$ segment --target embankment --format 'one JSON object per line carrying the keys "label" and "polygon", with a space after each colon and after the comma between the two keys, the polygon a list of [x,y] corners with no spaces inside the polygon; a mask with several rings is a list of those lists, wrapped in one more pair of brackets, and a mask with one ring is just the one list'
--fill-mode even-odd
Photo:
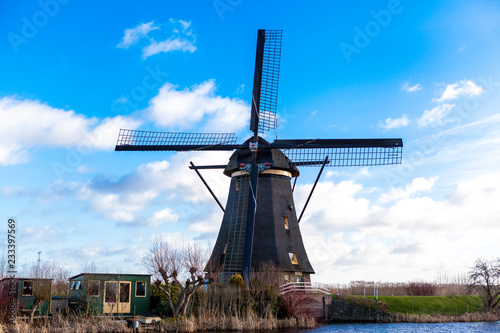
{"label": "embankment", "polygon": [[470,296],[385,296],[379,297],[379,302],[375,301],[375,297],[349,296],[344,296],[340,299],[333,297],[329,312],[329,320],[333,322],[399,322],[424,323],[497,321],[500,319],[497,313],[485,313],[483,304],[478,296]]}

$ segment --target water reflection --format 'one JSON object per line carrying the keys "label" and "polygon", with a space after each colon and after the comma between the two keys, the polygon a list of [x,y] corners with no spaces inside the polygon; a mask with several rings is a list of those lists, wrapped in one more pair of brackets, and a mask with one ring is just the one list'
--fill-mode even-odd
{"label": "water reflection", "polygon": [[292,330],[280,331],[280,333],[300,333],[304,332],[311,333],[349,333],[353,332],[360,333],[411,333],[415,332],[430,333],[454,333],[458,332],[489,333],[500,332],[500,322],[478,322],[476,323],[438,323],[420,324],[405,323],[383,324],[337,324],[324,326],[310,330]]}

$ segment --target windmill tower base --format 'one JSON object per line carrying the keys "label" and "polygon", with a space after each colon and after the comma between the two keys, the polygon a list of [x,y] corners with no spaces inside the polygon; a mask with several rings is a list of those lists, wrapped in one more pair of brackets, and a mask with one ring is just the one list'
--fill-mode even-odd
{"label": "windmill tower base", "polygon": [[[304,247],[297,219],[290,179],[299,175],[298,170],[293,166],[288,158],[278,149],[271,149],[260,152],[258,162],[261,168],[258,178],[258,185],[257,208],[255,218],[251,266],[254,276],[274,274],[280,285],[286,282],[310,282],[310,274],[315,274]],[[250,155],[248,149],[239,149],[232,156],[225,170],[225,174],[231,177],[231,182],[227,204],[218,237],[207,268],[213,278],[221,282],[228,282],[232,275],[238,274],[242,276],[247,213],[249,196],[252,192],[249,173],[244,166],[248,164]]]}

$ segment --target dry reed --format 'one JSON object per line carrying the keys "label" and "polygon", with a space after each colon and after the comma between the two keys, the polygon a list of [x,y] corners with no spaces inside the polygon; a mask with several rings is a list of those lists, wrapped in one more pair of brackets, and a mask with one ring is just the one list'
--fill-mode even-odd
{"label": "dry reed", "polygon": [[394,314],[391,319],[391,322],[398,323],[398,322],[413,323],[437,323],[460,322],[494,322],[500,320],[499,316],[497,314],[490,312],[479,312],[475,313],[469,313],[458,315],[409,315],[398,313]]}

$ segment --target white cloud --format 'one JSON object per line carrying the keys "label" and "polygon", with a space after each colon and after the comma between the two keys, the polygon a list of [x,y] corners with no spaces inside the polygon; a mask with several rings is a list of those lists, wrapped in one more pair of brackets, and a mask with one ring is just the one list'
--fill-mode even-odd
{"label": "white cloud", "polygon": [[179,214],[173,213],[172,209],[168,207],[160,211],[155,212],[148,220],[148,224],[154,227],[157,226],[161,225],[165,223],[173,222],[177,222],[179,218]]}
{"label": "white cloud", "polygon": [[194,46],[194,41],[190,41],[182,39],[177,37],[178,38],[172,38],[159,42],[152,40],[150,44],[143,49],[143,53],[142,55],[143,59],[156,54],[164,52],[179,51],[188,52],[192,53],[197,50],[195,44]]}
{"label": "white cloud", "polygon": [[480,86],[469,80],[461,80],[452,84],[448,84],[442,94],[440,98],[432,99],[436,102],[442,102],[457,99],[461,97],[474,96],[478,96],[486,92],[481,86]]}
{"label": "white cloud", "polygon": [[76,171],[81,174],[86,174],[90,173],[94,171],[94,168],[89,167],[88,165],[82,164],[77,167]]}
{"label": "white cloud", "polygon": [[[162,31],[159,25],[154,25],[154,21],[146,23],[140,24],[134,28],[126,29],[123,39],[117,46],[117,47],[126,49],[133,45],[137,44],[142,37],[148,40],[148,45],[144,46],[142,52],[142,58],[145,59],[155,54],[164,53],[175,51],[189,52],[193,53],[197,49],[195,45],[195,36],[191,28],[191,22],[171,19],[169,21],[174,35],[160,41],[157,41],[149,36],[151,31],[157,30]],[[156,38],[161,37],[165,38],[165,33],[158,32],[160,33],[155,33]]]}
{"label": "white cloud", "polygon": [[35,243],[50,242],[50,240],[61,236],[60,232],[50,226],[44,226],[39,228],[25,227],[21,228],[20,233],[21,237],[21,241],[29,242],[31,243]]}
{"label": "white cloud", "polygon": [[428,179],[421,177],[413,179],[411,183],[407,184],[404,189],[400,188],[391,188],[389,192],[382,194],[379,200],[382,203],[384,203],[409,197],[420,192],[430,192],[438,178],[437,176]]}
{"label": "white cloud", "polygon": [[171,22],[175,24],[176,22],[180,24],[182,28],[182,32],[187,33],[185,34],[191,35],[192,33],[192,31],[188,30],[191,24],[191,22],[188,22],[183,20],[179,20],[177,21],[173,19],[170,19],[170,23]]}
{"label": "white cloud", "polygon": [[236,132],[248,125],[248,121],[250,114],[250,108],[244,101],[234,98],[222,97],[215,95],[216,88],[214,80],[209,80],[198,85],[178,91],[175,86],[169,83],[160,88],[158,95],[151,99],[149,108],[146,112],[152,120],[161,126],[178,128],[180,130],[190,129],[202,122],[206,122],[205,128],[211,132],[222,131]]}
{"label": "white cloud", "polygon": [[[380,209],[375,206],[371,206],[369,201],[364,198],[358,198],[364,187],[351,181],[343,181],[338,184],[330,181],[327,181],[318,183],[301,224],[314,223],[330,231],[347,229],[359,227],[374,210]],[[305,201],[311,190],[313,184],[298,185],[294,192],[296,199],[296,206],[301,207]],[[342,209],[332,209],[332,207],[342,207]]]}
{"label": "white cloud", "polygon": [[402,117],[394,119],[390,118],[387,118],[384,123],[379,122],[378,126],[385,130],[389,130],[394,128],[405,127],[410,123],[410,121],[407,115],[403,113]]}
{"label": "white cloud", "polygon": [[[192,152],[190,153],[180,153],[172,157],[170,161],[156,161],[138,166],[136,170],[114,181],[103,177],[95,177],[93,181],[73,187],[73,195],[88,205],[89,210],[102,216],[109,220],[130,225],[145,225],[157,227],[165,223],[170,223],[180,221],[190,224],[200,222],[200,215],[203,211],[205,223],[207,219],[206,210],[212,209],[219,223],[222,217],[218,206],[194,172],[188,168],[190,160],[200,165],[226,163],[229,158],[229,152]],[[204,177],[222,203],[226,201],[229,179],[218,170],[204,172]],[[58,193],[46,193],[46,196],[54,197]]]}
{"label": "white cloud", "polygon": [[30,157],[30,148],[39,147],[75,147],[82,151],[107,150],[114,147],[119,129],[123,127],[134,129],[139,126],[140,121],[128,117],[118,116],[101,120],[95,117],[89,118],[72,110],[66,110],[53,108],[48,105],[35,100],[23,100],[13,97],[0,98],[0,165],[13,165],[27,162]]}
{"label": "white cloud", "polygon": [[317,110],[313,110],[310,114],[307,119],[307,121],[309,121],[315,118],[317,114]]}
{"label": "white cloud", "polygon": [[143,48],[142,58],[144,59],[153,55],[161,53],[165,53],[175,51],[189,52],[192,53],[196,51],[195,41],[195,37],[191,28],[190,30],[191,22],[186,21],[170,19],[169,21],[173,26],[173,31],[175,35],[167,39],[163,40],[159,42],[151,38],[149,45]]}
{"label": "white cloud", "polygon": [[435,126],[436,125],[443,125],[447,122],[443,118],[456,106],[453,104],[442,104],[437,106],[430,110],[425,110],[422,116],[418,121],[418,126],[421,128],[425,127],[429,125]]}
{"label": "white cloud", "polygon": [[[301,225],[302,235],[312,264],[317,273],[313,278],[318,281],[334,282],[348,282],[355,279],[382,281],[413,281],[417,279],[432,281],[438,272],[445,272],[451,275],[466,272],[477,256],[497,256],[500,246],[495,237],[500,231],[500,207],[496,202],[500,194],[500,174],[498,170],[500,133],[499,129],[500,115],[495,115],[436,133],[419,143],[430,151],[419,164],[414,165],[413,173],[431,172],[431,176],[418,176],[399,187],[380,194],[381,188],[369,194],[362,184],[352,182],[341,191],[339,185],[333,187],[329,184],[319,183],[315,194]],[[297,203],[299,208],[303,199],[302,194]],[[338,203],[329,197],[339,197]],[[440,174],[439,181],[432,175]],[[376,205],[385,202],[385,207]],[[407,175],[408,167],[402,173]]]}
{"label": "white cloud", "polygon": [[[432,191],[438,178],[416,178],[403,189],[391,190],[385,197],[394,201],[386,208],[377,206],[374,202],[363,197],[363,185],[350,182],[345,182],[335,185],[329,182],[319,183],[315,194],[306,213],[307,217],[300,224],[308,255],[317,273],[314,279],[318,281],[331,282],[347,282],[354,279],[365,280],[399,281],[420,279],[431,280],[435,278],[437,272],[444,269],[448,272],[464,272],[479,253],[483,255],[496,255],[500,249],[496,237],[500,231],[500,207],[496,202],[500,194],[500,172],[488,172],[473,178],[459,182],[450,195],[442,199],[415,196],[419,193]],[[305,187],[297,189],[303,192]],[[303,193],[297,193],[301,198]],[[471,253],[470,248],[476,249]]]}
{"label": "white cloud", "polygon": [[140,24],[134,28],[128,29],[125,30],[123,40],[116,47],[128,49],[132,44],[133,45],[137,43],[141,37],[146,37],[150,31],[159,29],[159,27],[154,25],[154,21],[151,22]]}
{"label": "white cloud", "polygon": [[401,86],[401,90],[403,90],[410,93],[411,92],[416,92],[421,90],[422,88],[421,84],[419,83],[416,84],[412,86],[410,86],[410,82],[406,81],[408,82],[404,82]]}

